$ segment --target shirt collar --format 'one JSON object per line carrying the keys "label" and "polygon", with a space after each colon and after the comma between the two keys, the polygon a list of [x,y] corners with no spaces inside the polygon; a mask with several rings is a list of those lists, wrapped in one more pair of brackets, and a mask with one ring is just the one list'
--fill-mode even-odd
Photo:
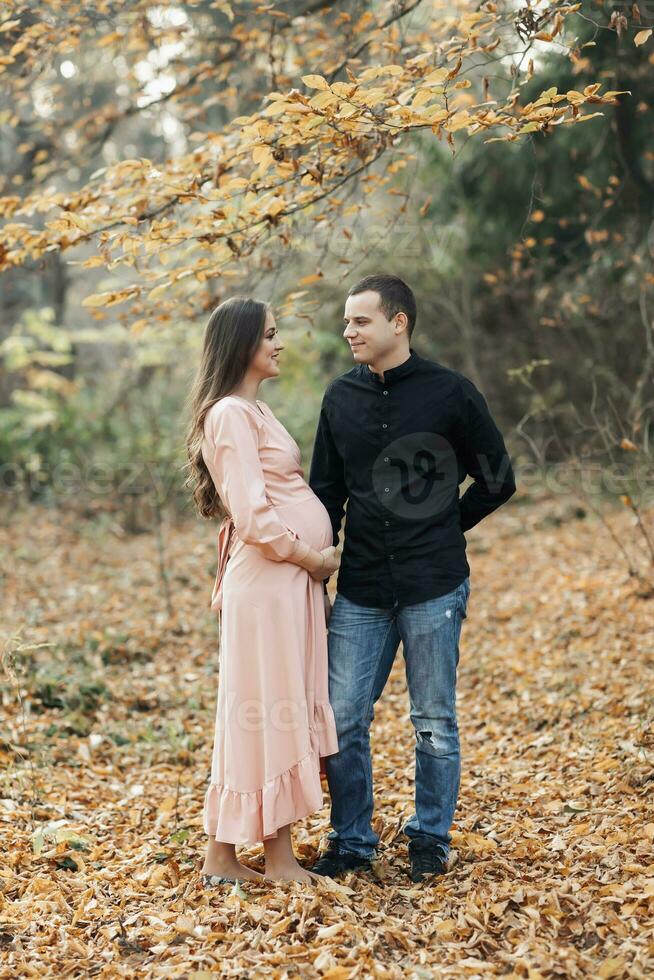
{"label": "shirt collar", "polygon": [[410,346],[410,355],[408,359],[401,364],[393,368],[387,369],[384,373],[384,379],[382,380],[380,375],[370,369],[369,365],[366,364],[362,365],[362,376],[372,383],[381,386],[392,384],[413,372],[418,365],[419,356],[414,349]]}

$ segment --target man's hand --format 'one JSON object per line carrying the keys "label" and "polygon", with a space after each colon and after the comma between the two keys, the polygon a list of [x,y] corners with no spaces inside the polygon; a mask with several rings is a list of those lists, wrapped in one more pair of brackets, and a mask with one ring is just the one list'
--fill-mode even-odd
{"label": "man's hand", "polygon": [[328,594],[324,594],[323,599],[324,597],[324,601],[325,617],[326,623],[328,626],[331,613],[331,607],[332,609],[330,598]]}

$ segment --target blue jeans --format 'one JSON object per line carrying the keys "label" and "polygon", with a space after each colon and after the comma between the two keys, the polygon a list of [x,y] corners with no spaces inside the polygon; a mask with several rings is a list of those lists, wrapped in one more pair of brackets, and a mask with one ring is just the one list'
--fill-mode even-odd
{"label": "blue jeans", "polygon": [[460,751],[455,699],[460,633],[470,591],[469,576],[455,590],[443,596],[417,604],[379,608],[359,606],[337,592],[329,622],[329,695],[336,721],[340,752],[324,759],[331,800],[331,831],[328,836],[339,848],[373,858],[380,838],[372,829],[373,794],[369,731],[374,715],[374,707],[386,684],[400,641],[403,645],[412,721],[415,732],[415,812],[402,828],[406,837],[430,839],[447,856],[451,839],[449,832],[457,801],[460,779]]}

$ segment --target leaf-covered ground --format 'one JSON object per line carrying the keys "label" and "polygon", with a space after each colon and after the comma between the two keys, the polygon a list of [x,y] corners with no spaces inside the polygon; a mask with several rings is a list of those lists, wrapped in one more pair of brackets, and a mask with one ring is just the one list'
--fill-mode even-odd
{"label": "leaf-covered ground", "polygon": [[[0,813],[4,857],[0,865],[0,951],[3,976],[319,977],[652,977],[654,961],[654,600],[628,578],[602,525],[559,499],[508,504],[468,534],[472,589],[462,635],[458,690],[463,779],[452,837],[456,860],[449,874],[428,887],[411,885],[401,825],[411,809],[414,743],[400,651],[372,727],[377,827],[383,841],[374,875],[352,874],[340,884],[247,885],[241,894],[202,891],[198,878],[205,845],[200,814],[210,766],[217,681],[217,624],[208,608],[214,568],[216,527],[202,522],[168,531],[165,558],[174,609],[172,620],[166,612],[155,536],[123,537],[118,526],[105,528],[38,508],[14,514],[0,532],[3,641],[7,641],[2,697]],[[328,792],[322,811],[295,826],[296,851],[310,867],[329,828]],[[620,535],[634,534],[627,510],[611,517]],[[240,853],[253,867],[261,867],[261,846]]]}

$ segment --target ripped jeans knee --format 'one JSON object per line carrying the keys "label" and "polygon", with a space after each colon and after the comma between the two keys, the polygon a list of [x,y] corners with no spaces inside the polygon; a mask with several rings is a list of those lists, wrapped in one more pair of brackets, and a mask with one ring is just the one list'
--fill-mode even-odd
{"label": "ripped jeans knee", "polygon": [[431,720],[421,718],[416,726],[416,749],[434,756],[443,757],[459,754],[459,736],[456,718],[440,718]]}

